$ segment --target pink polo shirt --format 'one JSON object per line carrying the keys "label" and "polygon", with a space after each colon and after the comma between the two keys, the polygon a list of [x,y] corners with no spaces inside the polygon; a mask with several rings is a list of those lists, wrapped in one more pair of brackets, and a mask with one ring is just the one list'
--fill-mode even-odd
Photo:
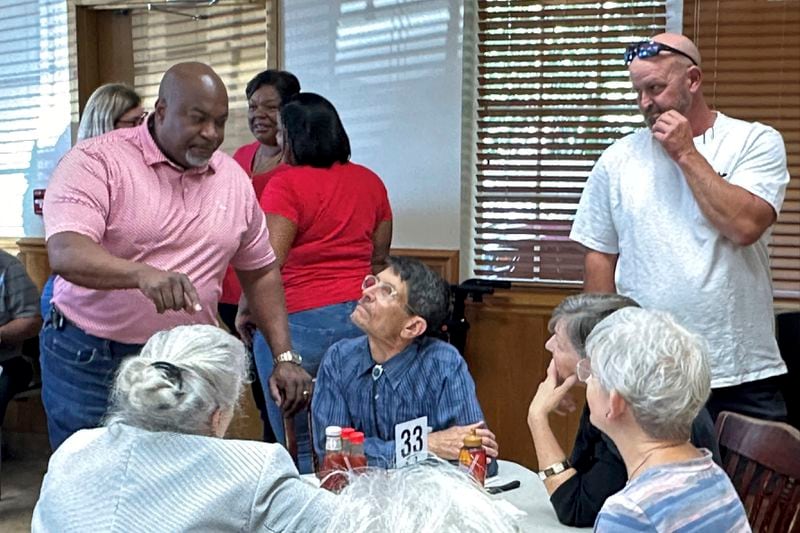
{"label": "pink polo shirt", "polygon": [[68,319],[91,335],[126,343],[144,343],[154,332],[186,324],[216,324],[216,311],[223,276],[229,263],[240,270],[256,270],[275,261],[265,221],[248,176],[233,159],[220,151],[215,152],[207,167],[185,170],[171,163],[156,145],[145,123],[140,127],[116,130],[108,134],[81,142],[64,156],[51,177],[45,200],[44,219],[47,239],[58,233],[69,231],[86,235],[116,257],[188,275],[198,292],[204,310],[193,314],[182,311],[169,311],[158,315],[154,304],[138,290],[92,290],[56,277],[53,301]]}

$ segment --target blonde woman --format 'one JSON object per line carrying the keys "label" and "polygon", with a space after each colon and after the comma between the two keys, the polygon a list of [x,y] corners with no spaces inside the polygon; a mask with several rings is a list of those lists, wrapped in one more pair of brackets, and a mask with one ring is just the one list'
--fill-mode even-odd
{"label": "blonde woman", "polygon": [[139,126],[143,121],[146,114],[141,104],[141,98],[134,89],[125,84],[112,83],[101,86],[94,91],[85,105],[78,129],[77,140],[80,141],[104,134],[118,128]]}

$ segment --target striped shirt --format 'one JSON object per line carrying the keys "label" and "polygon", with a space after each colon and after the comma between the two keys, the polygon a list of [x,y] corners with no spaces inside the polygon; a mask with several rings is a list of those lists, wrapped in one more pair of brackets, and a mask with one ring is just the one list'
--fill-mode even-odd
{"label": "striped shirt", "polygon": [[333,345],[325,355],[317,376],[312,408],[313,414],[315,445],[318,454],[323,454],[325,441],[324,430],[326,426],[335,425],[354,428],[365,433],[365,453],[371,466],[391,466],[394,462],[395,450],[394,435],[395,425],[423,416],[428,416],[428,424],[435,432],[455,426],[472,424],[484,419],[476,394],[474,382],[462,357],[453,346],[440,340],[426,337],[417,340],[382,365],[376,365],[371,356],[367,336],[343,340]]}
{"label": "striped shirt", "polygon": [[683,462],[661,465],[649,469],[626,485],[623,490],[607,499],[598,516],[593,529],[597,532],[616,532],[639,531],[668,532],[684,531],[714,533],[723,532],[751,532],[743,506],[731,482],[723,470],[713,462],[710,451],[703,449],[703,457]]}
{"label": "striped shirt", "polygon": [[239,270],[257,270],[272,263],[275,257],[269,242],[265,218],[256,199],[249,178],[234,160],[220,151],[215,152],[207,165],[199,168],[183,169],[171,162],[157,146],[146,123],[136,128],[123,128],[79,143],[63,157],[52,175],[45,200],[44,219],[47,239],[60,232],[76,232],[89,238],[115,257],[169,271],[182,272],[188,276],[197,290],[203,310],[194,314],[171,310],[159,315],[154,304],[139,290],[97,290],[75,285],[60,277],[55,280],[53,303],[75,324],[89,334],[123,343],[142,344],[156,331],[193,323],[216,324],[216,312],[223,276],[229,263]]}

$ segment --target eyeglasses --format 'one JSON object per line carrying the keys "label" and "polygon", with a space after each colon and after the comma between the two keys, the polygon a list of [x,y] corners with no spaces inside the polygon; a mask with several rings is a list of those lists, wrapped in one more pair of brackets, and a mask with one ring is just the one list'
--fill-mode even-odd
{"label": "eyeglasses", "polygon": [[592,376],[591,362],[589,358],[584,358],[579,360],[576,366],[576,375],[580,381],[586,383]]}
{"label": "eyeglasses", "polygon": [[119,124],[133,126],[138,126],[142,124],[147,116],[148,113],[145,111],[138,116],[132,119],[123,119],[121,118],[116,121],[116,124]]}
{"label": "eyeglasses", "polygon": [[[375,287],[379,298],[384,300],[395,299],[398,297],[398,293],[395,287],[388,283],[381,280],[376,276],[372,275],[367,275],[362,282],[362,291],[366,291]],[[410,315],[416,316],[420,314],[415,311],[406,303],[404,306],[406,310]]]}
{"label": "eyeglasses", "polygon": [[643,59],[654,57],[663,51],[680,55],[689,59],[693,65],[698,66],[697,62],[689,55],[677,49],[662,43],[653,41],[642,41],[628,46],[625,52],[624,57],[626,67],[637,57]]}

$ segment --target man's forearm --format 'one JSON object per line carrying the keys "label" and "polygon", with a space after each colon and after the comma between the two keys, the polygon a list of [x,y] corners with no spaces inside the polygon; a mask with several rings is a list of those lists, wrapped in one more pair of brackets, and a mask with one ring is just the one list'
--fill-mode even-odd
{"label": "man's forearm", "polygon": [[758,240],[763,233],[775,220],[774,210],[764,201],[743,188],[728,182],[720,176],[699,152],[693,151],[677,161],[700,209],[707,220],[713,226],[728,239],[739,245],[748,245]]}
{"label": "man's forearm", "polygon": [[255,271],[237,271],[253,320],[266,339],[274,356],[291,349],[292,345],[289,332],[287,315],[283,288],[279,269],[271,266]]}
{"label": "man's forearm", "polygon": [[72,232],[65,232],[51,236],[47,243],[49,261],[53,272],[74,284],[93,289],[104,290],[138,288],[138,277],[142,269],[151,268],[145,265],[121,259],[110,254],[87,236]]}
{"label": "man's forearm", "polygon": [[33,317],[26,317],[14,319],[0,327],[0,344],[6,345],[11,344],[18,344],[37,335],[42,325],[42,319],[38,315]]}

